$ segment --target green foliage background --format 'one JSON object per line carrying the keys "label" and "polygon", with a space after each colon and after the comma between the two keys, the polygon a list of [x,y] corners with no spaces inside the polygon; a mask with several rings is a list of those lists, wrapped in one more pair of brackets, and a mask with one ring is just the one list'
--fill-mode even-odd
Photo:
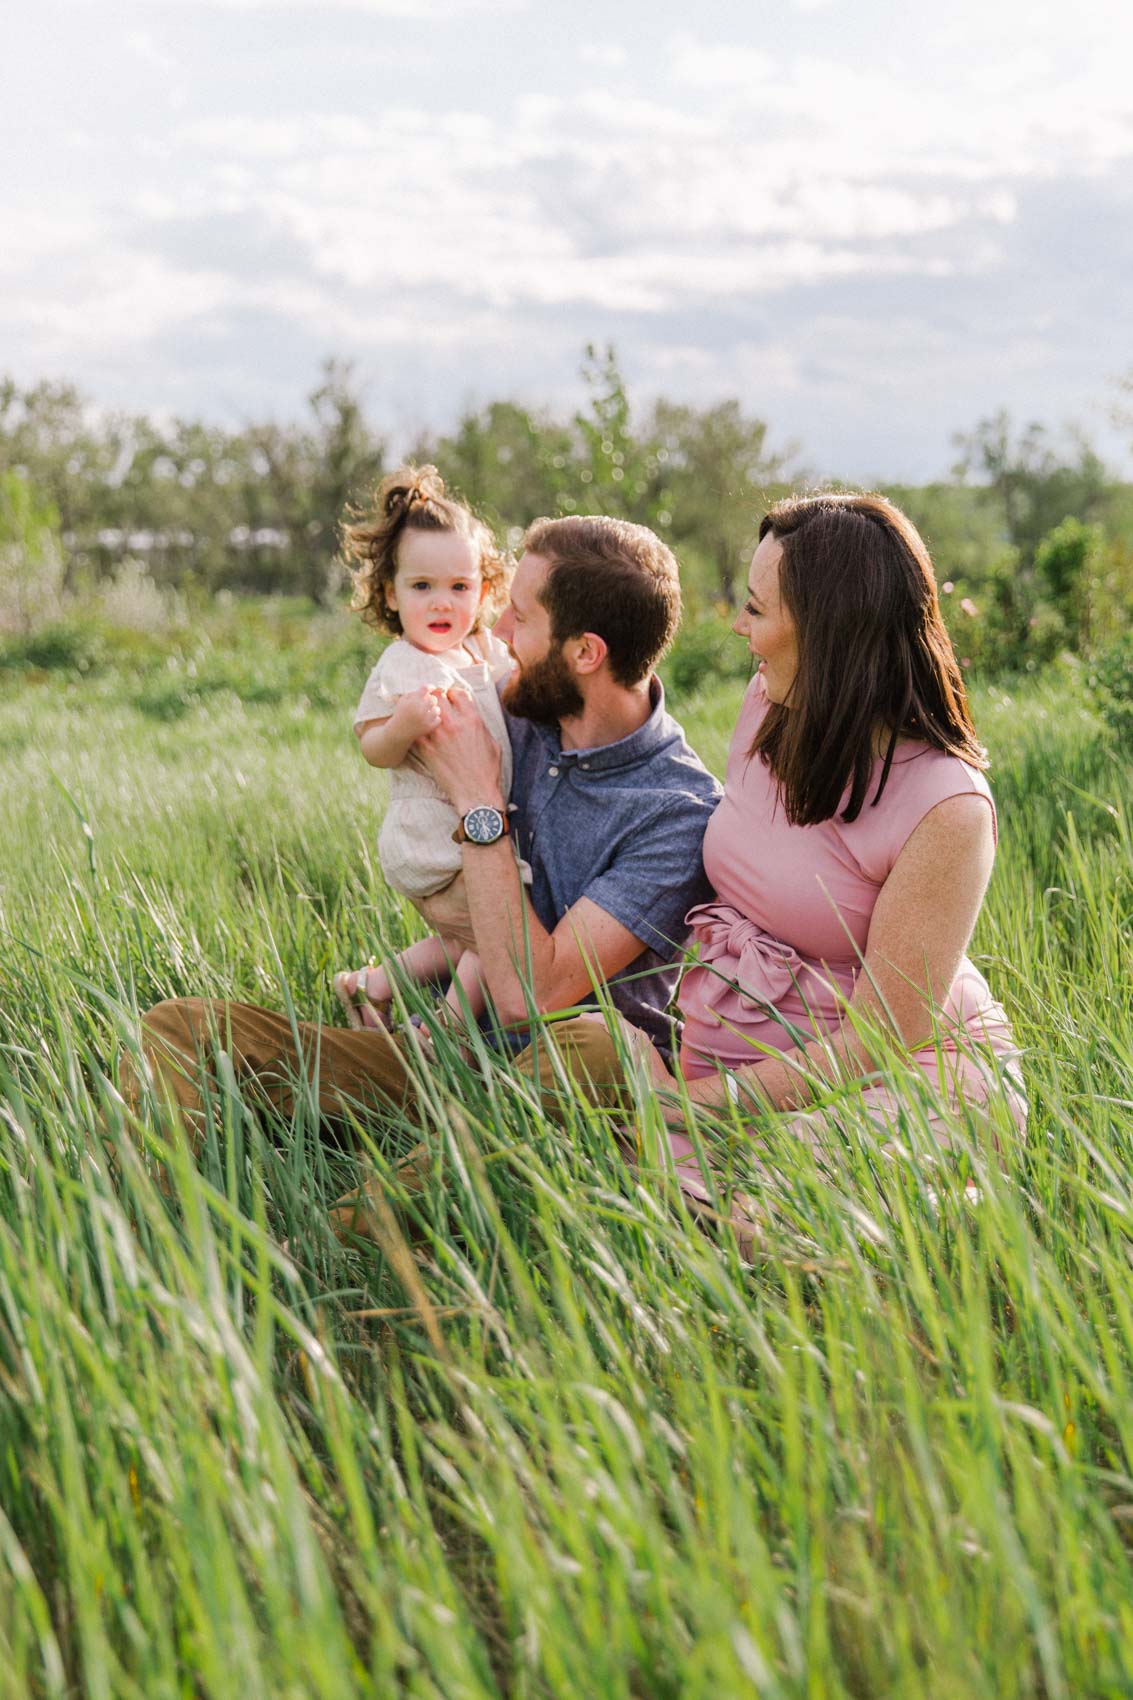
{"label": "green foliage background", "polygon": [[[0,381],[0,634],[28,635],[48,623],[90,623],[92,600],[116,584],[120,604],[141,582],[180,600],[183,615],[205,607],[217,592],[301,597],[327,608],[342,603],[344,574],[336,563],[338,529],[348,508],[364,506],[380,474],[394,463],[392,447],[368,426],[362,391],[350,367],[331,361],[310,397],[307,419],[291,425],[259,423],[234,432],[188,420],[162,426],[143,416],[93,416],[83,398],[67,384]],[[759,518],[771,500],[812,483],[799,447],[775,442],[772,428],[732,399],[703,410],[661,399],[644,411],[633,408],[613,350],[589,348],[583,363],[587,405],[566,420],[503,400],[467,412],[448,435],[427,433],[402,448],[411,459],[432,461],[513,548],[532,519],[547,514],[602,511],[649,524],[670,542],[679,557],[690,617],[724,616],[737,605]],[[956,436],[957,459],[950,480],[921,487],[884,486],[920,527],[934,556],[945,612],[962,658],[976,673],[1033,671],[1061,652],[1093,654],[1112,644],[1133,614],[1133,490],[1113,477],[1080,432],[1061,436],[998,413]]]}

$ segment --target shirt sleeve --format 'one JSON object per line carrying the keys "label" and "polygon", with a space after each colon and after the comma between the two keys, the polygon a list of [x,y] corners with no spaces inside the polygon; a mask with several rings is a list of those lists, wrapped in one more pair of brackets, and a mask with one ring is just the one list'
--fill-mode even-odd
{"label": "shirt sleeve", "polygon": [[587,885],[582,894],[664,959],[677,956],[688,934],[684,919],[689,909],[711,896],[701,859],[705,829],[718,799],[714,796],[670,795],[666,807],[637,820],[616,846],[610,861]]}
{"label": "shirt sleeve", "polygon": [[368,678],[355,712],[353,725],[356,729],[368,721],[384,719],[392,715],[400,697],[423,685],[436,685],[446,688],[452,683],[454,673],[441,657],[429,656],[403,640],[395,640],[385,650]]}

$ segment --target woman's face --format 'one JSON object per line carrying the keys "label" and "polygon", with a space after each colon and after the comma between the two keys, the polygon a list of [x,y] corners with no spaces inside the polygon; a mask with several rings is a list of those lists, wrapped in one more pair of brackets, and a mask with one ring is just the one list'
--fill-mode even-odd
{"label": "woman's face", "polygon": [[763,677],[768,698],[773,703],[785,703],[793,684],[798,664],[796,624],[780,598],[780,567],[783,551],[779,542],[770,531],[759,543],[750,565],[746,600],[735,620],[733,630],[745,639],[753,656],[759,659],[758,671]]}

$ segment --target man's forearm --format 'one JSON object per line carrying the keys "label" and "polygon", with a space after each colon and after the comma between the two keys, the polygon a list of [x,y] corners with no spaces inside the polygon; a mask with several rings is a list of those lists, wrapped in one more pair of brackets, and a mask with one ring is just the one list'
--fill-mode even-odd
{"label": "man's forearm", "polygon": [[481,965],[481,974],[501,1021],[516,1022],[526,1019],[532,998],[542,1008],[550,989],[554,957],[554,944],[527,901],[510,838],[489,846],[466,845],[462,861],[469,916]]}
{"label": "man's forearm", "polygon": [[[510,835],[491,845],[464,844],[463,867],[466,899],[482,976],[500,1019],[506,1022],[521,1022],[528,1013],[531,998],[540,1005],[547,992],[554,955],[554,943],[526,899]],[[464,795],[463,790],[454,795],[454,806],[460,816],[483,803],[496,808],[506,817],[507,803],[497,789],[490,795]]]}

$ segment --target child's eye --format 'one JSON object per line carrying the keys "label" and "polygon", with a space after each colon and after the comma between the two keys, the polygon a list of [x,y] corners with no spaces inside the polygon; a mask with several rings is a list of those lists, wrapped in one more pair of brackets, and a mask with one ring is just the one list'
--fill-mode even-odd
{"label": "child's eye", "polygon": [[428,581],[416,581],[411,584],[410,588],[415,591],[421,592],[426,591],[430,588]]}

